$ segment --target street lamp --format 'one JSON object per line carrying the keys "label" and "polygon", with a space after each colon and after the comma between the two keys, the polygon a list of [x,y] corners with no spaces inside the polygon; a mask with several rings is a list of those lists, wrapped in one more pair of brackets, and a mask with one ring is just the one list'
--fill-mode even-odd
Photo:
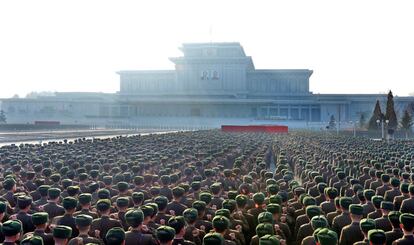
{"label": "street lamp", "polygon": [[389,120],[388,119],[386,120],[380,119],[382,120],[377,119],[376,122],[378,126],[381,124],[381,129],[382,137],[380,138],[384,139],[385,137],[384,138],[385,133],[384,128],[384,122],[387,126],[388,127]]}

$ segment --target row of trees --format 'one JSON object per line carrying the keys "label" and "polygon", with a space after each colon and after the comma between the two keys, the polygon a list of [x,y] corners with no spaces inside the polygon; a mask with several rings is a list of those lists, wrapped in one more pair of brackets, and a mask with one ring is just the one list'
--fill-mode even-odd
{"label": "row of trees", "polygon": [[387,96],[387,101],[385,114],[382,112],[379,101],[377,100],[373,113],[373,114],[368,123],[368,130],[378,130],[378,125],[377,120],[382,121],[384,124],[387,119],[388,124],[387,125],[388,129],[396,130],[399,128],[405,130],[407,134],[411,129],[414,123],[412,116],[408,110],[408,109],[404,110],[403,117],[402,115],[401,119],[399,123],[394,107],[393,93],[390,90]]}

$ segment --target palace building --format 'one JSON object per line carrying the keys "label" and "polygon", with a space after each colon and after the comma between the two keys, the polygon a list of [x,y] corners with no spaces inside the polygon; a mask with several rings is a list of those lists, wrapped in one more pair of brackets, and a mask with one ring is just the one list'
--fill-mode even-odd
{"label": "palace building", "polygon": [[[307,69],[256,69],[252,57],[247,56],[242,46],[238,43],[184,43],[181,48],[183,56],[169,59],[175,66],[175,70],[129,70],[119,71],[120,81],[119,91],[113,94],[95,93],[56,93],[55,96],[40,97],[33,99],[2,99],[2,107],[7,115],[9,122],[29,123],[36,120],[57,120],[63,123],[90,123],[106,125],[113,123],[140,124],[188,124],[195,123],[201,126],[217,126],[224,123],[256,124],[271,123],[285,124],[300,127],[306,124],[320,124],[328,122],[332,114],[338,122],[357,121],[363,115],[368,121],[372,113],[376,100],[380,101],[385,110],[386,94],[314,94],[309,89],[309,79],[314,71]],[[414,97],[395,97],[396,110],[400,115],[409,104],[414,102]]]}

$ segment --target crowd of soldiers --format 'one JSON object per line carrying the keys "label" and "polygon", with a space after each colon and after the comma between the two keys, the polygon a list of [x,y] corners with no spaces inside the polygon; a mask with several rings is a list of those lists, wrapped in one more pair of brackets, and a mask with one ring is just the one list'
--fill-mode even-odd
{"label": "crowd of soldiers", "polygon": [[41,144],[25,144],[0,147],[0,243],[5,244],[40,245],[63,244],[77,245],[85,244],[224,245],[353,245],[414,244],[414,142],[396,141],[389,143],[360,138],[301,132],[280,135],[260,133],[226,133],[215,130],[99,139],[82,139]]}

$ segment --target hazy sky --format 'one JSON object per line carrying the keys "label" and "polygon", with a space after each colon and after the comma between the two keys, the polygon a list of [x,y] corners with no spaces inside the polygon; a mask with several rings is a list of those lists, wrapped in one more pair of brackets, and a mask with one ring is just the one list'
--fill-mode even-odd
{"label": "hazy sky", "polygon": [[314,70],[310,84],[313,93],[379,93],[392,89],[396,95],[402,96],[414,91],[414,1],[375,1],[358,0],[336,1],[332,0],[320,1],[311,0],[299,1],[290,0],[286,1],[231,1],[227,0],[209,1],[154,0],[140,1],[104,0],[36,1],[5,0],[0,2],[0,97],[10,97],[16,93],[22,96],[31,91],[81,91],[114,92],[119,90],[119,78],[115,72],[119,70],[140,69],[173,69],[173,65],[167,58],[182,55],[177,48],[184,42],[206,42],[210,41],[231,42],[236,41],[242,44],[247,55],[252,55],[256,69],[280,68],[305,68]]}

